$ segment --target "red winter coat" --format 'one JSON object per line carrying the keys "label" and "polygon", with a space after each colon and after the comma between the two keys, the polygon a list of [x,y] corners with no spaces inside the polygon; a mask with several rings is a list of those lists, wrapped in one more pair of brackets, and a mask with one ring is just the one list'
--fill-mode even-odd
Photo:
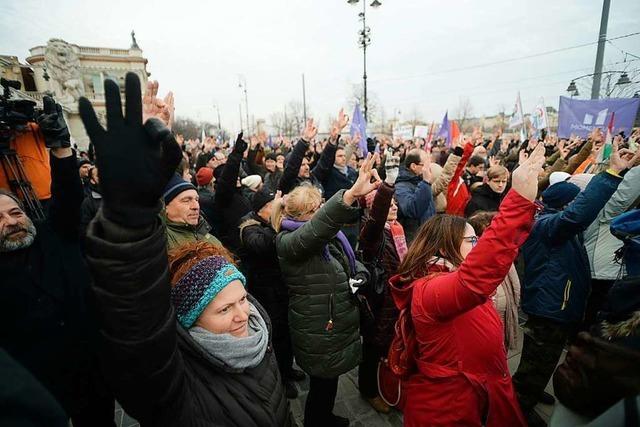
{"label": "red winter coat", "polygon": [[451,215],[464,216],[465,208],[471,197],[469,191],[461,178],[468,160],[473,152],[474,147],[471,143],[467,143],[464,148],[463,155],[447,188],[447,206],[446,213]]}
{"label": "red winter coat", "polygon": [[417,345],[416,358],[417,371],[408,378],[404,389],[407,399],[404,411],[404,423],[405,427],[420,426],[527,426],[515,396],[508,368],[504,344],[502,323],[489,297],[502,282],[517,254],[519,246],[527,239],[533,222],[535,205],[511,189],[504,200],[499,212],[476,246],[457,270],[450,271],[444,266],[434,265],[429,276],[410,283],[403,283],[397,275],[391,279],[393,297],[400,310],[410,304]]}

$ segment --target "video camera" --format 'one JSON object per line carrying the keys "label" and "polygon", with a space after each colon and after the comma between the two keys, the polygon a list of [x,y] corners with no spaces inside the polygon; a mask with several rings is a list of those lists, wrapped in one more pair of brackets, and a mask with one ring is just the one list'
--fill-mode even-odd
{"label": "video camera", "polygon": [[26,128],[28,122],[36,122],[36,104],[34,101],[21,99],[11,100],[11,88],[19,90],[22,84],[18,81],[1,78],[0,83],[2,87],[2,95],[0,95],[0,145],[6,145],[12,140],[16,133],[16,131],[20,131]]}
{"label": "video camera", "polygon": [[[0,97],[0,183],[8,188],[21,199],[29,215],[36,220],[43,220],[46,216],[21,159],[12,142],[27,139],[36,145],[36,140],[28,137],[30,128],[36,121],[36,116],[40,113],[36,109],[36,103],[31,100],[17,99],[11,100],[11,88],[18,90],[22,87],[20,82],[1,78],[2,93]],[[24,146],[24,140],[19,144]],[[50,186],[50,182],[46,183]]]}

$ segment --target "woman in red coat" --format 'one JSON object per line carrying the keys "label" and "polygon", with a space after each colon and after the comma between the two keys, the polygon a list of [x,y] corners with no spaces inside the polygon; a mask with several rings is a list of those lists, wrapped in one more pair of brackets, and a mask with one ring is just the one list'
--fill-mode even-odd
{"label": "woman in red coat", "polygon": [[414,369],[406,382],[404,416],[404,426],[527,426],[515,396],[507,364],[501,321],[489,297],[501,283],[530,231],[536,209],[534,203],[537,191],[537,176],[544,161],[544,148],[537,147],[530,157],[513,173],[512,188],[504,199],[498,214],[479,240],[473,229],[463,218],[446,215],[434,216],[422,226],[395,276],[390,280],[393,296],[399,309],[410,308],[416,344],[413,351]]}

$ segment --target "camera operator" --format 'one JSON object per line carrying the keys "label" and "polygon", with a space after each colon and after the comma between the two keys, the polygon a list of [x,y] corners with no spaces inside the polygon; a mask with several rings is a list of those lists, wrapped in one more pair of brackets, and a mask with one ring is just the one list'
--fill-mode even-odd
{"label": "camera operator", "polygon": [[10,356],[30,371],[33,375],[56,399],[72,420],[74,427],[91,426],[113,426],[114,400],[104,388],[99,369],[94,362],[94,341],[96,330],[88,297],[90,276],[80,251],[79,231],[80,211],[83,193],[74,153],[70,147],[69,132],[62,116],[61,107],[48,97],[44,97],[44,113],[37,117],[40,129],[51,154],[51,200],[48,219],[44,221],[33,221],[25,211],[22,202],[11,192],[0,189],[0,300],[3,304],[0,313],[0,344]]}

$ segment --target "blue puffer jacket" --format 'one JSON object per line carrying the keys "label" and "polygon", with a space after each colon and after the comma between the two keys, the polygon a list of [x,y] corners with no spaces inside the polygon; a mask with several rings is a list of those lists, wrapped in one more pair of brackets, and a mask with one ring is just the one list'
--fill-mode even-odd
{"label": "blue puffer jacket", "polygon": [[430,184],[423,180],[422,176],[415,175],[403,166],[400,169],[398,177],[395,184],[395,196],[398,203],[398,220],[403,226],[407,242],[411,242],[420,226],[435,214],[435,205]]}
{"label": "blue puffer jacket", "polygon": [[591,291],[590,270],[588,258],[583,242],[582,233],[596,218],[598,214],[615,191],[622,178],[605,172],[594,177],[588,185],[564,211],[546,209],[539,215],[528,239],[522,247],[525,265],[525,275],[522,288],[522,307],[525,313],[555,320],[564,323],[576,323],[582,320],[587,299]]}

